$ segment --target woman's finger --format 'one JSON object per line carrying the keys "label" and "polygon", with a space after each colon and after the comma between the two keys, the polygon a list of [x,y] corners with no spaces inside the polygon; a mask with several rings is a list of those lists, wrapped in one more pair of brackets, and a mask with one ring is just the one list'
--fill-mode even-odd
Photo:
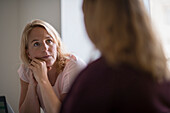
{"label": "woman's finger", "polygon": [[34,62],[39,65],[42,65],[46,62],[40,59],[34,58],[33,61]]}
{"label": "woman's finger", "polygon": [[38,66],[38,62],[37,64],[33,59],[30,63],[31,66],[36,67]]}

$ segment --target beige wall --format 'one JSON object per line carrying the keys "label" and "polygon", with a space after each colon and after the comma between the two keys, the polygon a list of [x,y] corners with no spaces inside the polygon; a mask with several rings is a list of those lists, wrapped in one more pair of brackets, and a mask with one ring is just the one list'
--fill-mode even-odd
{"label": "beige wall", "polygon": [[8,103],[11,105],[15,112],[16,113],[18,113],[18,106],[20,93],[20,89],[19,78],[17,72],[17,70],[21,62],[20,63],[19,55],[19,51],[20,39],[21,33],[24,27],[27,22],[33,19],[42,19],[49,22],[50,23],[59,31],[60,34],[61,30],[61,22],[60,15],[61,10],[60,5],[60,0],[0,0],[0,96],[4,94],[7,98]]}

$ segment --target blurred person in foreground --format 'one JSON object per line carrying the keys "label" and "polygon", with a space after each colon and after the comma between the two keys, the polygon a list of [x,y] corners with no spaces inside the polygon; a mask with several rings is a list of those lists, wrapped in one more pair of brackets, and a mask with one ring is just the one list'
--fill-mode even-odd
{"label": "blurred person in foreground", "polygon": [[169,74],[167,66],[167,61],[161,46],[154,32],[150,21],[144,7],[142,0],[84,0],[83,4],[83,8],[84,18],[86,29],[89,37],[94,44],[101,52],[101,57],[95,61],[89,64],[79,75],[76,79],[71,88],[62,105],[60,113],[170,113],[170,87]]}

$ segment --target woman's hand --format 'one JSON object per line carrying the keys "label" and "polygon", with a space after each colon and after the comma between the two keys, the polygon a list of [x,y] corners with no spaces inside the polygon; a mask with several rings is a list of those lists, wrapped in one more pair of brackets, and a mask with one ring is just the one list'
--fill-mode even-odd
{"label": "woman's hand", "polygon": [[44,61],[42,61],[38,59],[32,59],[31,63],[30,61],[30,66],[29,67],[33,72],[33,74],[35,78],[38,83],[43,81],[48,80],[47,73],[47,69],[46,62]]}

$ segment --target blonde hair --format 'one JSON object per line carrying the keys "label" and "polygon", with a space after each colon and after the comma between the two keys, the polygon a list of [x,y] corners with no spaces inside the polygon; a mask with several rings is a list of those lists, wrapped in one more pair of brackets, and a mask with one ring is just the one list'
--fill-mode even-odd
{"label": "blonde hair", "polygon": [[[141,69],[148,72],[152,74],[153,78],[160,80],[163,78],[167,77],[167,71],[168,73],[167,64],[167,60],[162,49],[161,45],[158,41],[153,31],[151,23],[149,18],[145,10],[143,2],[140,0],[84,0],[83,6],[84,16],[88,16],[87,19],[91,15],[90,25],[91,27],[88,28],[88,20],[85,19],[86,28],[90,38],[95,45],[101,52],[106,59],[109,64],[113,66],[118,63],[127,63],[131,65],[136,68]],[[90,10],[90,8],[93,9],[94,10]]]}
{"label": "blonde hair", "polygon": [[63,47],[60,36],[58,32],[48,23],[44,21],[40,20],[37,19],[32,21],[26,25],[22,34],[21,43],[20,47],[21,59],[24,65],[27,66],[28,66],[30,60],[28,56],[26,51],[28,48],[28,38],[29,34],[33,28],[37,27],[41,27],[45,29],[49,34],[50,35],[51,35],[53,39],[54,37],[55,42],[57,45],[57,60],[58,68],[59,70],[57,71],[62,71],[64,69],[66,62],[66,60],[68,56],[69,55],[65,53],[64,45]]}

